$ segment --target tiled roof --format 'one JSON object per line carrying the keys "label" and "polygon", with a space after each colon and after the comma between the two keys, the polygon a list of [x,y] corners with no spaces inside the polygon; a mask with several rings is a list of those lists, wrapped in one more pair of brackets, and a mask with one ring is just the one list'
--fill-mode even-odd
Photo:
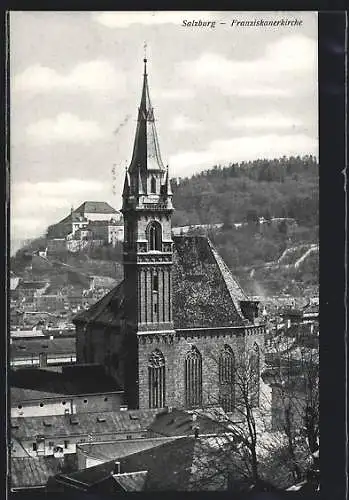
{"label": "tiled roof", "polygon": [[[173,319],[175,328],[238,326],[243,324],[243,319],[240,311],[239,300],[248,300],[246,295],[233,277],[213,246],[205,236],[181,236],[172,238],[174,242],[173,263]],[[121,283],[87,311],[83,311],[74,318],[74,323],[100,323],[105,325],[118,326],[123,313],[123,283]]]}
{"label": "tiled roof", "polygon": [[111,214],[118,213],[118,211],[116,210],[107,203],[102,201],[85,201],[84,203],[79,206],[76,210],[73,211],[76,213],[90,213],[107,214]]}
{"label": "tiled roof", "polygon": [[147,471],[141,471],[137,472],[113,475],[113,477],[118,484],[126,491],[143,491],[146,481],[148,473]]}
{"label": "tiled roof", "polygon": [[173,265],[173,317],[175,328],[234,326],[243,324],[237,301],[238,297],[246,301],[245,296],[238,285],[233,286],[234,280],[229,271],[223,264],[217,253],[207,237],[201,236],[178,236],[173,238],[174,244]]}
{"label": "tiled roof", "polygon": [[11,432],[13,437],[20,439],[30,438],[37,435],[43,435],[48,438],[51,437],[67,437],[71,435],[98,435],[113,434],[129,432],[139,432],[144,431],[148,428],[155,417],[158,410],[152,409],[140,410],[93,413],[83,413],[76,415],[63,415],[32,417],[25,417],[11,418]]}
{"label": "tiled roof", "polygon": [[78,366],[73,366],[68,369],[65,366],[62,373],[49,370],[45,370],[37,368],[32,368],[9,371],[9,383],[11,387],[11,400],[16,401],[20,401],[63,395],[90,394],[119,391],[120,389],[112,377],[105,374],[103,366],[94,366],[90,367]]}
{"label": "tiled roof", "polygon": [[[222,429],[219,423],[212,419],[194,412],[189,412],[184,410],[174,409],[170,412],[166,412],[159,413],[147,432],[151,435],[176,436],[193,435],[193,428],[198,426],[200,430],[200,434],[211,434],[218,432]],[[192,419],[194,415],[195,420]]]}
{"label": "tiled roof", "polygon": [[38,487],[46,485],[48,478],[57,474],[61,471],[64,462],[64,458],[44,457],[22,457],[24,458],[11,457],[11,474],[10,487],[13,488]]}
{"label": "tiled roof", "polygon": [[48,338],[43,339],[37,338],[14,340],[10,347],[10,352],[11,358],[26,357],[31,354],[35,354],[37,355],[44,352],[51,355],[54,354],[73,354],[76,350],[76,341],[74,337],[57,337],[52,340]]}
{"label": "tiled roof", "polygon": [[92,323],[99,323],[110,326],[118,326],[120,321],[120,309],[122,308],[123,300],[123,282],[121,282],[100,300],[90,307],[87,311],[83,311],[74,317],[73,322],[76,323],[82,322],[87,324]]}
{"label": "tiled roof", "polygon": [[177,438],[175,437],[155,437],[150,438],[141,438],[129,440],[123,440],[103,442],[85,443],[79,444],[78,447],[84,454],[101,460],[108,461],[112,459],[116,460],[128,455],[150,448],[154,448]]}
{"label": "tiled roof", "polygon": [[[121,474],[148,471],[143,489],[149,491],[166,491],[170,490],[181,491],[195,490],[200,489],[200,484],[204,485],[203,489],[226,489],[226,479],[224,474],[214,479],[217,461],[223,459],[223,454],[219,446],[215,445],[216,441],[211,438],[203,438],[186,437],[176,439],[163,445],[126,456],[119,459]],[[67,475],[57,476],[68,485],[71,480],[80,482],[83,488],[94,485],[106,479],[115,472],[115,460],[108,462]],[[213,472],[205,484],[204,470],[207,477]]]}

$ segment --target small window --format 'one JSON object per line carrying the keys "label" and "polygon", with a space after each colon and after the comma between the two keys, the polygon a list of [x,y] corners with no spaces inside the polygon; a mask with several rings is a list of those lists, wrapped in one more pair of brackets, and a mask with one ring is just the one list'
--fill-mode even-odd
{"label": "small window", "polygon": [[105,397],[104,400],[106,403],[108,401],[108,397]]}
{"label": "small window", "polygon": [[35,441],[32,445],[32,447],[33,451],[37,451],[37,444]]}
{"label": "small window", "polygon": [[41,402],[40,405],[40,407],[43,407],[44,405],[45,404]]}
{"label": "small window", "polygon": [[128,435],[126,436],[128,440],[131,440],[132,439],[132,435]]}
{"label": "small window", "polygon": [[66,401],[62,401],[62,405],[66,405]]}
{"label": "small window", "polygon": [[49,448],[53,448],[54,444],[54,442],[50,441],[48,444]]}
{"label": "small window", "polygon": [[88,401],[87,399],[84,399],[84,400],[85,405]]}
{"label": "small window", "polygon": [[157,292],[159,287],[158,276],[159,275],[154,275],[153,278],[153,291],[156,291]]}
{"label": "small window", "polygon": [[69,442],[70,441],[66,440],[64,442],[64,448],[67,449],[69,444]]}
{"label": "small window", "polygon": [[18,409],[22,409],[22,405],[18,405],[17,409],[18,407]]}
{"label": "small window", "polygon": [[156,315],[157,311],[157,305],[158,304],[154,303],[154,312]]}
{"label": "small window", "polygon": [[156,193],[156,181],[155,177],[152,177],[151,180],[151,193]]}

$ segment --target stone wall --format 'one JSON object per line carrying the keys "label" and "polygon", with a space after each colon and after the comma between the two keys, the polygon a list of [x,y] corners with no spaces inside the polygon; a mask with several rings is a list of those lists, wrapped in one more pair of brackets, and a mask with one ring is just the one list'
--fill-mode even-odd
{"label": "stone wall", "polygon": [[151,354],[155,349],[159,349],[165,358],[166,390],[165,405],[180,408],[185,407],[185,381],[184,377],[185,357],[194,345],[200,352],[202,357],[203,405],[217,405],[218,399],[218,364],[219,354],[224,345],[229,345],[238,359],[247,349],[251,349],[255,341],[260,349],[260,373],[264,365],[264,330],[261,326],[259,329],[250,329],[250,332],[259,332],[247,334],[243,328],[237,328],[193,330],[182,330],[172,335],[159,335],[143,334],[139,335],[139,408],[149,408],[148,393],[148,361]]}

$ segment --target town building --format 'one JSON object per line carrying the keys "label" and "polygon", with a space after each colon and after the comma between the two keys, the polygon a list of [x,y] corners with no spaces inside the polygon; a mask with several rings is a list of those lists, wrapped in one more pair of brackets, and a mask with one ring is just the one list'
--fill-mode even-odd
{"label": "town building", "polygon": [[79,314],[74,318],[77,334],[77,363],[102,363],[124,390],[128,408],[161,408],[167,406],[182,408],[201,407],[214,404],[222,405],[226,411],[234,411],[236,395],[234,376],[236,365],[242,356],[248,357],[253,369],[254,404],[259,406],[261,379],[260,374],[264,364],[264,341],[265,327],[258,315],[258,302],[251,300],[241,288],[212,244],[206,237],[172,236],[171,221],[173,210],[171,186],[168,169],[162,161],[148,85],[147,62],[145,58],[144,67],[143,86],[131,163],[125,175],[122,210],[124,221],[124,280],[90,309]]}
{"label": "town building", "polygon": [[114,440],[125,440],[146,437],[147,429],[155,417],[158,410],[108,411],[101,409],[99,411],[74,414],[39,416],[20,418],[11,418],[11,456],[15,458],[30,457],[60,457],[66,454],[75,454],[78,443]]}
{"label": "town building", "polygon": [[42,367],[53,365],[70,364],[76,362],[76,342],[74,337],[50,337],[41,338],[12,339],[10,346],[10,364],[11,368],[35,367],[33,366]]}
{"label": "town building", "polygon": [[50,254],[58,249],[74,247],[74,241],[92,241],[113,244],[120,239],[122,223],[121,214],[107,203],[98,201],[86,201],[75,210],[71,209],[71,213],[59,222],[49,227],[47,234],[49,241],[47,249]]}

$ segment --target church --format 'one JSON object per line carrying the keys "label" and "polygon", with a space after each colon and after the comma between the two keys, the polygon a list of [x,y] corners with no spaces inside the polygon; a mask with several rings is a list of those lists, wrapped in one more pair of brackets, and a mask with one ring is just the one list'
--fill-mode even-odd
{"label": "church", "polygon": [[123,256],[124,278],[122,282],[89,309],[74,317],[77,335],[77,363],[101,363],[124,391],[126,402],[129,408],[161,408],[166,406],[180,408],[199,408],[218,404],[228,411],[234,411],[236,393],[234,383],[235,366],[241,354],[247,354],[254,367],[255,401],[258,406],[261,379],[260,375],[264,364],[264,342],[265,326],[258,316],[258,302],[252,301],[242,289],[208,238],[199,236],[172,236],[171,219],[174,209],[168,168],[162,161],[148,85],[147,59],[144,59],[143,86],[131,162],[125,174],[122,211],[124,222],[124,237]]}

